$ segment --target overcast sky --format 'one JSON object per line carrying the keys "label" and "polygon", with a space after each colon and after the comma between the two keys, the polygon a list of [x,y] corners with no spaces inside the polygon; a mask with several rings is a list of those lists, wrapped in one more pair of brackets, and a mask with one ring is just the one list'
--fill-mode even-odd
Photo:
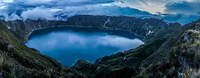
{"label": "overcast sky", "polygon": [[124,15],[138,17],[153,17],[161,19],[164,19],[165,21],[174,22],[179,22],[183,24],[193,21],[199,18],[200,16],[200,0],[0,0],[0,15],[5,17],[5,20],[26,19],[36,19],[40,18],[53,19],[55,18],[55,15],[67,16],[80,15],[88,14],[95,15]]}

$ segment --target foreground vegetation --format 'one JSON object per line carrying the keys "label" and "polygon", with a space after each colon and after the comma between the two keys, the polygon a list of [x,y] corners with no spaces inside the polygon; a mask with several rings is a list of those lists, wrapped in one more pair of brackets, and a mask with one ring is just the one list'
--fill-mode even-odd
{"label": "foreground vegetation", "polygon": [[7,78],[19,78],[17,77],[27,78],[44,77],[42,78],[53,77],[82,77],[82,76],[68,68],[63,66],[58,62],[54,59],[44,55],[41,55],[37,50],[28,48],[15,37],[7,28],[4,24],[0,23],[0,78],[4,77]]}

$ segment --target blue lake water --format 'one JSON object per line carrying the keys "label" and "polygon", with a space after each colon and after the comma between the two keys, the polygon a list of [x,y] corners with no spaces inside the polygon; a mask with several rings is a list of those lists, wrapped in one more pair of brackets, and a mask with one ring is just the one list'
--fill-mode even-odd
{"label": "blue lake water", "polygon": [[135,48],[142,44],[144,44],[141,37],[135,35],[131,33],[126,31],[112,30],[107,30],[95,28],[87,28],[79,27],[81,28],[71,27],[57,27],[53,28],[49,28],[37,30],[32,33],[29,37],[29,42],[26,43],[27,47],[34,48],[40,51],[41,54],[47,55],[53,58],[54,58],[64,65],[67,66],[71,67],[77,60],[86,60],[92,63],[96,61],[95,60],[105,56],[108,56],[116,53],[120,51],[123,51]]}

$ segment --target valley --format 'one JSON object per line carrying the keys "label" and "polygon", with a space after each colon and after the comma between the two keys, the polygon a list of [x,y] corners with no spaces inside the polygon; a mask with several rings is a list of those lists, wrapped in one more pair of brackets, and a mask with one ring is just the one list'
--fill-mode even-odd
{"label": "valley", "polygon": [[[178,77],[183,76],[178,73],[184,73],[184,76],[197,76],[192,73],[199,73],[193,70],[198,70],[198,52],[200,51],[196,51],[190,56],[185,56],[180,54],[185,47],[187,53],[188,50],[198,50],[197,44],[193,44],[198,42],[199,20],[193,22],[182,26],[177,23],[168,23],[158,19],[151,18],[143,19],[131,17],[121,16],[99,16],[81,15],[79,16],[70,17],[67,21],[45,20],[30,20],[22,21],[18,20],[14,21],[1,21],[1,33],[0,40],[1,58],[4,58],[0,62],[1,69],[2,76],[6,76],[25,77],[29,74],[36,73],[32,76],[35,77],[77,77],[77,78],[81,77],[85,78],[90,77],[95,78],[110,77],[108,78],[123,77],[127,78],[134,77]],[[26,47],[24,44],[28,41],[28,37],[32,31],[39,31],[45,28],[58,27],[70,27],[95,27],[100,29],[113,30],[111,31],[120,30],[125,30],[135,34],[144,38],[143,41],[146,43],[136,48],[128,50],[124,52],[118,52],[114,54],[97,59],[94,63],[90,63],[84,60],[78,60],[75,65],[70,68],[64,66],[55,60],[45,55],[40,54],[38,50],[31,48]],[[189,62],[186,60],[191,60],[194,55],[196,61]],[[183,56],[186,61],[177,60],[182,58]],[[185,34],[189,40],[185,39]],[[12,70],[14,69],[20,69],[18,70]],[[26,71],[26,73],[20,71]],[[45,67],[47,65],[50,67]],[[187,44],[187,46],[183,45]],[[184,71],[180,71],[183,69]],[[191,47],[191,49],[188,48]]]}

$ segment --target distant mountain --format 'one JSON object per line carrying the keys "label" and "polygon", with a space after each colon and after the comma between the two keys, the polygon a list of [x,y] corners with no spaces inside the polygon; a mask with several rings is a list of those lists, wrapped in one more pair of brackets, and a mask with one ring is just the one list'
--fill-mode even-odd
{"label": "distant mountain", "polygon": [[[162,73],[162,70],[167,72],[170,70],[159,68],[163,70],[155,69],[154,72],[154,68],[165,65],[166,64],[173,59],[170,54],[171,49],[175,44],[181,45],[180,37],[186,30],[191,29],[196,25],[196,22],[186,25],[182,27],[179,23],[168,23],[158,19],[152,18],[143,19],[139,18],[123,16],[99,16],[83,15],[79,15],[81,16],[76,16],[68,18],[67,21],[45,20],[28,20],[24,21],[20,20],[12,21],[0,21],[0,77],[46,77],[79,77],[107,77],[111,78],[122,77],[126,78],[133,77],[163,77],[166,75],[171,77],[177,75],[170,75],[167,73]],[[27,40],[30,33],[35,30],[48,27],[60,27],[71,26],[78,27],[82,26],[87,27],[96,27],[104,29],[115,30],[125,30],[134,33],[143,37],[146,44],[139,46],[138,48],[126,51],[124,53],[120,52],[116,54],[110,56],[106,56],[97,60],[94,64],[92,64],[82,60],[78,61],[72,68],[65,67],[61,64],[56,61],[56,60],[44,55],[40,54],[38,50],[28,48],[24,44]],[[189,36],[189,40],[194,39]],[[175,66],[175,64],[171,64],[171,67]],[[176,47],[181,49],[181,47]],[[156,66],[153,68],[151,67]]]}
{"label": "distant mountain", "polygon": [[80,16],[76,16],[68,18],[67,21],[43,20],[29,20],[23,21],[19,20],[13,21],[5,21],[4,23],[16,36],[20,41],[25,41],[26,43],[28,35],[34,30],[47,27],[51,27],[68,26],[73,26],[80,27],[78,26],[91,27],[96,27],[104,29],[117,30],[124,30],[129,31],[138,35],[145,37],[144,41],[145,40],[147,42],[151,41],[157,38],[166,38],[170,36],[170,34],[174,32],[182,26],[178,23],[168,23],[158,19],[152,18],[143,19],[139,18],[124,16],[101,16],[83,15],[78,15]]}

